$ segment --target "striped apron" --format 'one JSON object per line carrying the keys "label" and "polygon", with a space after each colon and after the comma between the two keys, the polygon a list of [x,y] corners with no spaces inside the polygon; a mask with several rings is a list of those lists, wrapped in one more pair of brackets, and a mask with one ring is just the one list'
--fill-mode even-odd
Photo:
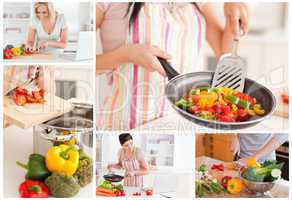
{"label": "striped apron", "polygon": [[[137,158],[137,156],[134,156],[134,158],[125,158],[123,154],[121,158],[122,166],[125,170],[127,173],[127,171],[131,171],[140,170],[140,166],[139,161]],[[124,178],[124,186],[135,187],[143,187],[143,176],[134,176],[130,177],[128,176]],[[125,152],[124,153],[125,155]]]}
{"label": "striped apron", "polygon": [[[101,92],[109,93],[104,99],[96,99],[101,107],[97,112],[97,128],[100,130],[129,130],[163,116],[167,112],[172,110],[166,101],[164,94],[164,90],[167,79],[156,72],[150,72],[135,64],[125,64],[120,66],[111,73],[111,81],[108,80],[103,83],[96,83]],[[205,22],[203,17],[194,4],[176,4],[170,9],[160,4],[150,3],[146,3],[142,8],[130,28],[127,40],[127,44],[147,44],[156,46],[172,55],[171,63],[179,73],[187,73],[199,70],[199,66],[202,66],[202,47],[205,40]],[[104,85],[111,89],[103,91]]]}

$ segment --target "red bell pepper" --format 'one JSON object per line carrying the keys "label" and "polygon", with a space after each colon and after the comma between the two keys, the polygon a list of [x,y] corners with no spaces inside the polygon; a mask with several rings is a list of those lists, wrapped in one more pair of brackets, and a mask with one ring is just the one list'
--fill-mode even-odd
{"label": "red bell pepper", "polygon": [[20,196],[23,198],[47,198],[49,195],[49,190],[48,188],[43,182],[39,181],[29,180],[29,179],[20,184],[19,189]]}
{"label": "red bell pepper", "polygon": [[230,176],[224,176],[221,180],[221,184],[226,190],[227,188],[227,184],[230,179],[232,179],[232,177]]}

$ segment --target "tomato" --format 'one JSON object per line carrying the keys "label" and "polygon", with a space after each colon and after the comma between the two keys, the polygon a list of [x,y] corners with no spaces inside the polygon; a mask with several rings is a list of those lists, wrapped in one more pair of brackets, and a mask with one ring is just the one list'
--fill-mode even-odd
{"label": "tomato", "polygon": [[213,107],[215,114],[221,114],[223,112],[222,105],[218,103],[216,103]]}
{"label": "tomato", "polygon": [[201,110],[199,107],[194,105],[195,106],[191,106],[188,110],[190,113],[194,114],[198,114]]}
{"label": "tomato", "polygon": [[222,109],[224,114],[227,115],[231,113],[231,109],[229,105],[222,105]]}
{"label": "tomato", "polygon": [[15,100],[14,98],[16,104],[20,106],[21,106],[25,105],[27,101],[25,95],[20,94],[16,94],[15,96]]}
{"label": "tomato", "polygon": [[19,87],[17,86],[15,90],[17,92],[15,93],[26,94],[24,95],[28,94],[28,90],[24,88]]}
{"label": "tomato", "polygon": [[217,115],[218,120],[224,122],[235,122],[235,119],[232,117],[228,115]]}
{"label": "tomato", "polygon": [[40,91],[39,92],[42,97],[44,97],[45,91],[44,89],[40,89]]}
{"label": "tomato", "polygon": [[255,104],[256,103],[256,99],[244,93],[240,92],[237,92],[233,95],[243,100],[245,100],[251,103],[251,104]]}
{"label": "tomato", "polygon": [[115,194],[117,197],[121,196],[121,191],[117,190],[115,193]]}
{"label": "tomato", "polygon": [[215,114],[220,114],[218,115],[222,114],[227,115],[231,113],[231,109],[229,105],[225,105],[217,103],[213,106],[213,107]]}
{"label": "tomato", "polygon": [[191,95],[192,103],[197,104],[199,102],[200,98],[200,96],[198,95]]}
{"label": "tomato", "polygon": [[37,101],[41,101],[43,98],[39,91],[32,91],[32,95]]}
{"label": "tomato", "polygon": [[135,196],[141,196],[141,193],[140,192],[136,192],[131,195]]}
{"label": "tomato", "polygon": [[146,190],[145,192],[147,196],[152,196],[153,194],[153,190],[149,189],[150,190]]}
{"label": "tomato", "polygon": [[124,190],[120,191],[121,195],[119,196],[125,196],[126,195]]}
{"label": "tomato", "polygon": [[246,110],[242,109],[238,109],[237,114],[236,121],[240,121],[239,122],[243,121],[247,121],[250,117],[250,116]]}
{"label": "tomato", "polygon": [[289,104],[289,98],[288,94],[282,94],[281,96],[283,103],[288,104]]}

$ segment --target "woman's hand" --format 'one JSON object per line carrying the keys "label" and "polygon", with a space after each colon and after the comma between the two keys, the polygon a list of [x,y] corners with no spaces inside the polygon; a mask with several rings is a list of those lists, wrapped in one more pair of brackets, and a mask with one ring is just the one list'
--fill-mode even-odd
{"label": "woman's hand", "polygon": [[112,172],[114,167],[114,165],[113,164],[108,164],[107,167],[107,169],[110,171],[108,172]]}
{"label": "woman's hand", "polygon": [[26,51],[30,51],[31,52],[35,50],[32,48],[34,48],[32,44],[25,44],[25,49]]}
{"label": "woman's hand", "polygon": [[127,171],[125,174],[126,177],[132,177],[136,175],[135,171]]}
{"label": "woman's hand", "polygon": [[29,69],[28,74],[29,78],[33,77],[38,70],[39,75],[37,79],[35,80],[35,84],[40,88],[52,94],[55,94],[55,89],[56,91],[55,84],[55,71],[53,66],[37,66],[33,65],[35,66],[29,66]]}
{"label": "woman's hand", "polygon": [[232,30],[233,36],[234,38],[239,39],[240,35],[239,25],[243,30],[244,34],[247,34],[249,26],[249,9],[247,4],[245,3],[233,3],[229,2],[224,4],[224,12],[227,19],[230,23],[230,29]]}
{"label": "woman's hand", "polygon": [[157,47],[148,45],[140,44],[129,44],[129,45],[122,46],[120,50],[125,52],[129,62],[139,65],[150,71],[156,71],[162,75],[162,76],[166,76],[165,72],[163,68],[157,58],[158,57],[164,58],[168,60],[172,57],[167,53]]}
{"label": "woman's hand", "polygon": [[40,43],[39,48],[40,49],[45,49],[49,47],[49,42],[48,41],[44,41]]}

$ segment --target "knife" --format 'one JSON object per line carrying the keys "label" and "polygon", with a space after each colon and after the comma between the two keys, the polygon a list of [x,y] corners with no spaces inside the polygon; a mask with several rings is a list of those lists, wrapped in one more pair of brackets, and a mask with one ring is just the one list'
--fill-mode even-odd
{"label": "knife", "polygon": [[24,88],[28,86],[29,85],[39,77],[39,68],[38,66],[35,70],[35,72],[31,78],[22,84],[17,86],[10,90],[6,93],[6,96],[9,96],[13,94],[17,87],[21,87]]}

